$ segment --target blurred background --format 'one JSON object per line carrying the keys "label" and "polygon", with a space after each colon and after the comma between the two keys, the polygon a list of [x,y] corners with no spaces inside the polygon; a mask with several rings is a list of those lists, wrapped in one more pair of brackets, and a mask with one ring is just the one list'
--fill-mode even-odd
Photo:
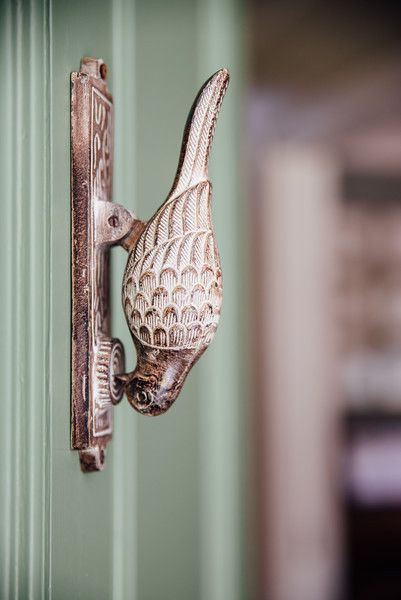
{"label": "blurred background", "polygon": [[254,515],[251,569],[258,584],[252,597],[275,600],[390,599],[401,598],[401,79],[400,6],[389,2],[253,1],[243,5],[249,21],[245,114],[247,138],[247,184],[244,202],[249,213],[251,282],[253,337],[252,341],[254,394],[251,403],[249,437],[257,441],[253,448]]}

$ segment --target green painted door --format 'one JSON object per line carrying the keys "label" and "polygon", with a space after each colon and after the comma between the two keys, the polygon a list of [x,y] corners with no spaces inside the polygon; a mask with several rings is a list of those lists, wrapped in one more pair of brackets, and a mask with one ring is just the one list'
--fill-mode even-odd
{"label": "green painted door", "polygon": [[[1,174],[1,343],[0,500],[0,599],[41,599],[232,600],[245,598],[243,514],[244,502],[242,467],[245,435],[241,363],[242,315],[241,304],[242,258],[237,155],[238,141],[240,20],[235,0],[174,0],[163,2],[152,0],[11,0],[1,3]],[[115,412],[115,428],[104,473],[81,474],[76,453],[70,450],[70,204],[69,77],[84,55],[101,56],[109,66],[109,81],[116,107],[114,198],[147,219],[169,191],[175,171],[184,122],[195,93],[207,76],[222,66],[230,67],[232,80],[214,142],[211,171],[214,188],[214,215],[224,271],[225,301],[221,324],[212,346],[191,374],[181,398],[167,415],[150,420],[135,414],[124,401]],[[120,305],[120,286],[126,256],[120,248],[113,250],[113,334],[125,341],[128,365],[135,361]]]}

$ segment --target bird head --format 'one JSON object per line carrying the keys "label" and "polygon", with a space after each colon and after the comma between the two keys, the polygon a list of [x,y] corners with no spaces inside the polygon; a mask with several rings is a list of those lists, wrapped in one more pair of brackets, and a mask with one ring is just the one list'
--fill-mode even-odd
{"label": "bird head", "polygon": [[163,378],[160,382],[160,376],[154,375],[147,376],[140,372],[136,369],[133,373],[129,374],[126,382],[124,388],[126,394],[129,402],[133,408],[142,414],[150,416],[156,416],[166,412],[173,402],[178,393],[174,395],[171,389],[166,388],[163,384]]}
{"label": "bird head", "polygon": [[138,354],[138,363],[136,368],[132,373],[117,375],[123,386],[129,402],[134,409],[143,415],[156,416],[165,413],[174,402],[180,392],[189,371],[200,355],[199,351],[181,351],[146,349],[142,348],[142,352]]}

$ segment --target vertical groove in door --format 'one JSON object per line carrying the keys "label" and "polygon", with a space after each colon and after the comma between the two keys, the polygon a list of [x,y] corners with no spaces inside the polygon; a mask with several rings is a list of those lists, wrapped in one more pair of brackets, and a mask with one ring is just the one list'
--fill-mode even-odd
{"label": "vertical groove in door", "polygon": [[12,587],[13,593],[17,598],[24,591],[23,579],[27,583],[23,553],[23,546],[21,538],[26,534],[23,498],[25,490],[22,489],[24,472],[21,460],[26,438],[24,434],[25,416],[23,412],[23,384],[26,371],[26,355],[23,337],[26,326],[26,315],[23,309],[23,302],[27,294],[25,274],[25,260],[24,251],[26,247],[22,237],[25,233],[22,221],[24,217],[23,206],[23,189],[27,173],[22,171],[24,158],[24,130],[26,126],[23,101],[23,64],[24,38],[21,1],[15,4],[15,70],[14,74],[15,96],[15,127],[14,131],[15,141],[13,145],[13,163],[14,213],[13,218],[15,240],[13,246],[15,258],[13,284],[13,300],[16,318],[14,324],[13,362],[21,371],[14,374],[15,379],[13,423],[12,427],[14,440],[13,457],[13,501],[12,538],[13,542],[12,553]]}
{"label": "vertical groove in door", "polygon": [[1,111],[4,148],[1,163],[2,194],[4,199],[1,223],[3,247],[1,279],[3,287],[2,323],[2,377],[3,390],[0,447],[2,481],[0,559],[1,597],[43,598],[47,588],[44,575],[46,557],[47,515],[43,508],[46,504],[46,447],[44,443],[46,428],[48,357],[46,340],[48,324],[48,221],[47,198],[45,182],[47,165],[45,146],[48,106],[46,91],[46,63],[44,53],[48,43],[47,4],[37,0],[10,2],[2,6],[2,58],[4,74]]}
{"label": "vertical groove in door", "polygon": [[52,598],[51,568],[52,564],[51,542],[52,528],[51,514],[52,490],[52,406],[50,390],[51,376],[50,333],[51,307],[51,231],[52,227],[51,216],[51,176],[52,168],[51,135],[52,120],[51,107],[51,83],[52,65],[51,61],[52,39],[51,31],[52,7],[52,0],[39,0],[42,14],[38,21],[41,25],[42,53],[42,88],[43,92],[41,102],[42,109],[43,145],[43,161],[41,170],[43,177],[42,193],[43,191],[42,209],[44,217],[43,222],[42,257],[42,277],[43,295],[42,318],[43,352],[43,410],[42,447],[41,464],[42,468],[41,487],[42,500],[41,523],[41,574],[42,594],[43,598]]}
{"label": "vertical groove in door", "polygon": [[1,596],[7,598],[11,589],[10,577],[12,560],[11,532],[13,499],[12,491],[13,487],[12,449],[13,439],[12,431],[13,419],[13,376],[14,372],[13,325],[15,318],[15,309],[13,301],[13,277],[15,256],[13,252],[14,211],[12,166],[13,162],[12,137],[14,117],[14,95],[15,91],[13,83],[14,38],[12,5],[11,1],[2,5],[2,13],[0,21],[2,25],[2,45],[0,55],[2,67],[4,90],[1,96],[1,125],[4,147],[8,151],[2,151],[0,164],[1,172],[0,182],[3,199],[3,217],[0,221],[2,245],[1,277],[3,288],[1,296],[2,320],[1,378],[2,390],[2,417],[0,421],[1,447],[0,455],[3,492],[0,496],[1,514],[0,524],[1,530],[1,559],[0,574]]}
{"label": "vertical groove in door", "polygon": [[[135,183],[136,167],[135,144],[135,50],[134,46],[135,4],[132,0],[112,0],[112,63],[110,71],[110,82],[114,100],[115,117],[113,193],[114,201],[123,204],[131,210],[135,210]],[[136,417],[125,398],[114,412],[114,434],[112,446],[113,458],[113,543],[112,551],[113,569],[113,600],[121,600],[127,598],[134,600],[137,596],[136,583],[137,575],[136,571],[137,555],[136,541],[137,537],[136,459],[137,455]],[[112,253],[112,334],[124,342],[127,366],[134,362],[133,345],[125,321],[121,304],[121,287],[126,258],[126,252],[121,248],[115,248]]]}
{"label": "vertical groove in door", "polygon": [[235,0],[198,0],[199,19],[198,52],[198,67],[201,81],[222,67],[229,67],[231,80],[218,122],[211,160],[210,178],[213,184],[213,212],[217,239],[221,253],[224,288],[224,295],[221,321],[213,343],[199,365],[200,376],[207,384],[207,391],[203,394],[200,426],[201,462],[201,599],[206,600],[239,600],[244,598],[244,566],[241,507],[243,490],[242,485],[242,464],[245,445],[245,427],[241,419],[242,405],[246,398],[243,382],[246,361],[242,356],[245,347],[244,336],[246,313],[243,305],[242,288],[244,280],[243,264],[244,258],[244,230],[240,222],[239,138],[239,96],[241,88],[239,9]]}

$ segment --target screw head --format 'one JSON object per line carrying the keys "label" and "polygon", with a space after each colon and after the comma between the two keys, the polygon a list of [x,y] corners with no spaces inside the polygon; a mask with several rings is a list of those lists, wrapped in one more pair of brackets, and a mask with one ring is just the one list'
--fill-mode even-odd
{"label": "screw head", "polygon": [[119,224],[119,219],[117,215],[112,215],[108,218],[108,222],[110,226],[114,228],[118,226]]}

